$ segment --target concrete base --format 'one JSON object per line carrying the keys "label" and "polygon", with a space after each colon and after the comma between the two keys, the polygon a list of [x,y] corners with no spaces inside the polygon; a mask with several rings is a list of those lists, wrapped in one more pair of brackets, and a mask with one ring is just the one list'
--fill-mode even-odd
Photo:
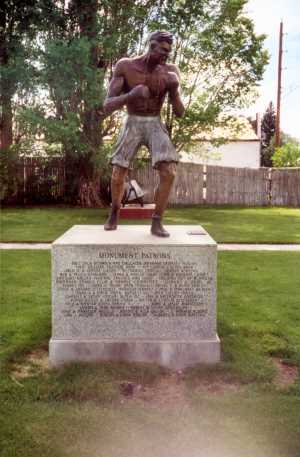
{"label": "concrete base", "polygon": [[114,361],[123,361],[157,363],[162,366],[173,369],[182,369],[200,363],[214,364],[220,362],[220,341],[217,335],[214,339],[189,342],[185,341],[176,341],[126,340],[121,341],[111,340],[66,340],[50,339],[49,350],[51,365],[57,367],[73,362],[94,362],[107,360]]}

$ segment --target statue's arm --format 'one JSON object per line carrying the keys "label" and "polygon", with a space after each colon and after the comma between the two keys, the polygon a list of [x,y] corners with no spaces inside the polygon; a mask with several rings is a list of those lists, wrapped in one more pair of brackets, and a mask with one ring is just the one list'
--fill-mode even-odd
{"label": "statue's arm", "polygon": [[169,73],[169,87],[168,89],[170,102],[172,106],[174,112],[177,117],[183,117],[185,110],[180,94],[180,74],[178,68],[174,65],[172,65],[172,66]]}
{"label": "statue's arm", "polygon": [[113,76],[110,82],[107,95],[104,101],[103,107],[105,115],[109,115],[115,111],[122,108],[123,106],[127,104],[128,98],[128,94],[122,94],[124,87],[125,77],[124,79],[123,66],[120,60],[116,65],[115,70],[114,68]]}

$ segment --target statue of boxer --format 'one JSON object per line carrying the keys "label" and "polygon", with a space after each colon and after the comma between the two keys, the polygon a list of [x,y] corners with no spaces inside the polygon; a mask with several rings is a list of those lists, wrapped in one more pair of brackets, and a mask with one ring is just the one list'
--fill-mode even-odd
{"label": "statue of boxer", "polygon": [[151,234],[166,238],[169,234],[162,225],[162,220],[176,172],[176,165],[178,161],[178,155],[171,141],[167,130],[160,118],[161,109],[167,94],[176,116],[182,117],[184,113],[184,108],[179,91],[179,69],[173,64],[168,64],[167,60],[171,51],[173,39],[171,32],[157,31],[150,35],[148,52],[140,56],[132,58],[122,58],[117,62],[104,104],[104,114],[110,114],[126,105],[128,114],[119,137],[111,162],[113,166],[111,182],[112,204],[110,214],[104,226],[105,230],[116,230],[118,221],[118,216],[124,191],[125,180],[130,163],[141,145],[145,145],[149,150],[151,154],[153,168],[158,170],[160,181],[155,193],[155,210],[152,217]]}

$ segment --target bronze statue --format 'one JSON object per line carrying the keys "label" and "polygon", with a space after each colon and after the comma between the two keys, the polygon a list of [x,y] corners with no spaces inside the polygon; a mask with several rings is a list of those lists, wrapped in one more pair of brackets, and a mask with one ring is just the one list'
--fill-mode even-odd
{"label": "bronze statue", "polygon": [[111,160],[113,167],[111,182],[112,198],[112,205],[109,217],[104,226],[105,230],[116,230],[118,221],[118,215],[124,190],[124,184],[130,162],[141,145],[147,146],[152,156],[152,166],[158,170],[160,181],[155,193],[155,210],[152,218],[151,233],[157,236],[166,237],[170,234],[164,229],[161,222],[175,176],[178,156],[169,136],[166,128],[161,121],[160,112],[167,93],[176,116],[182,117],[184,113],[184,107],[179,94],[179,71],[175,65],[166,63],[172,47],[173,38],[171,33],[163,31],[157,31],[150,35],[148,52],[135,58],[124,58],[117,61],[104,105],[104,110],[107,115],[126,105],[128,114]]}

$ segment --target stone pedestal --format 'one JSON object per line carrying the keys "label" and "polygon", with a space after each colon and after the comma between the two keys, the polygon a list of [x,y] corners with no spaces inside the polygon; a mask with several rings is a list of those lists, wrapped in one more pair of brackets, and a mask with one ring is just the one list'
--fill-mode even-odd
{"label": "stone pedestal", "polygon": [[52,244],[52,337],[50,341],[50,361],[53,367],[73,361],[125,360],[131,361],[154,362],[167,367],[178,369],[199,363],[217,363],[220,359],[220,342],[216,332],[216,284],[217,244],[200,226],[167,226],[171,238],[159,238],[151,235],[149,226],[128,226],[119,226],[118,231],[104,231],[103,226],[74,226]]}

